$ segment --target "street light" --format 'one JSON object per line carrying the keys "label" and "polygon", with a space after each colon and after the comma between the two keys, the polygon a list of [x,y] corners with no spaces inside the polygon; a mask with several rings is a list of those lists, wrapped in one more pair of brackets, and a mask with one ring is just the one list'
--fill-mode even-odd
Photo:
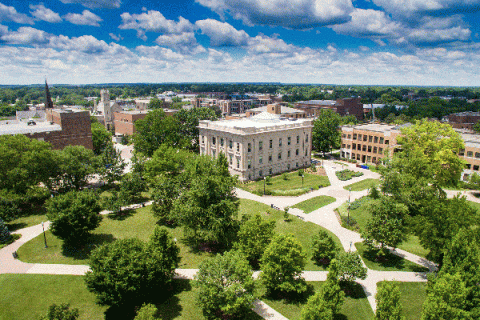
{"label": "street light", "polygon": [[266,189],[266,175],[264,178],[264,190],[263,195],[265,195]]}
{"label": "street light", "polygon": [[46,248],[48,248],[47,243],[45,232],[44,226],[44,222],[42,220],[42,227],[44,238],[45,249]]}
{"label": "street light", "polygon": [[347,212],[347,223],[348,227],[350,225],[349,220],[350,206],[351,202],[350,202],[351,186],[349,189],[348,207]]}

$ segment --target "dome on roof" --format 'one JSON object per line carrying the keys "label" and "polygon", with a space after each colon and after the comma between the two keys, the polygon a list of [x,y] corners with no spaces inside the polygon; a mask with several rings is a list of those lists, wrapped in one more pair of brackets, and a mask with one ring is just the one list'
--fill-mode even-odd
{"label": "dome on roof", "polygon": [[253,121],[260,122],[279,122],[280,120],[280,115],[270,113],[266,112],[263,112],[261,113],[251,117],[250,119]]}

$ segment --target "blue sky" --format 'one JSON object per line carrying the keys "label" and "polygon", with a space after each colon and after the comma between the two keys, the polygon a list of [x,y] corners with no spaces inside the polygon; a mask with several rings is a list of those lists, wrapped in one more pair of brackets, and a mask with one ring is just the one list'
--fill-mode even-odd
{"label": "blue sky", "polygon": [[0,84],[30,84],[43,82],[45,75],[50,83],[68,83],[73,84],[143,82],[267,82],[378,85],[415,85],[478,86],[480,82],[480,0],[212,0],[188,0],[166,1],[140,0],[46,0],[42,1],[0,0]]}

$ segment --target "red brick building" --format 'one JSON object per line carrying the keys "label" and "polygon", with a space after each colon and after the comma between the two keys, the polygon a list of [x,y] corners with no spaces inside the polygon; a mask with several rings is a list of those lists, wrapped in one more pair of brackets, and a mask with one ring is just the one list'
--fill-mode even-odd
{"label": "red brick building", "polygon": [[319,100],[301,101],[294,104],[295,108],[302,110],[306,113],[308,117],[317,117],[320,113],[322,109],[330,109],[343,116],[348,115],[354,115],[358,120],[362,121],[364,114],[363,105],[360,101],[360,98],[348,98],[333,100]]}

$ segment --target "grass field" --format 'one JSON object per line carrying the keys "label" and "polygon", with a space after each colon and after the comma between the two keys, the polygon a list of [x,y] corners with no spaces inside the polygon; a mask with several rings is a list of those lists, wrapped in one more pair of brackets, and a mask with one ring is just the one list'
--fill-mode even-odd
{"label": "grass field", "polygon": [[[354,210],[350,210],[350,217],[356,220],[358,227],[355,231],[362,233],[366,225],[368,220],[371,218],[371,214],[368,209],[368,205],[371,200],[367,197],[364,203],[358,208]],[[400,244],[398,248],[422,257],[426,257],[429,251],[421,246],[420,242],[417,236],[413,235],[408,235],[407,240],[401,244]],[[338,209],[339,214],[343,217],[347,217],[347,210],[348,204],[344,202]]]}
{"label": "grass field", "polygon": [[[374,315],[363,290],[360,285],[356,284],[354,288],[350,294],[346,296],[345,301],[341,309],[340,314],[338,314],[333,318],[336,320],[371,320]],[[292,302],[284,300],[275,300],[271,298],[263,297],[262,300],[290,320],[299,320],[301,316],[301,310],[309,296],[312,295],[321,288],[324,282],[307,282],[312,289],[306,297],[300,301]]]}
{"label": "grass field", "polygon": [[391,253],[387,253],[385,256],[381,257],[378,256],[378,250],[369,250],[363,243],[359,242],[355,244],[356,249],[357,247],[358,252],[369,269],[381,271],[395,271],[418,272],[424,272],[428,271],[428,269]]}
{"label": "grass field", "polygon": [[349,190],[351,187],[351,191],[361,191],[366,189],[370,189],[373,186],[377,186],[380,184],[380,180],[379,179],[375,179],[370,178],[357,182],[353,183],[344,187],[345,190]]}
{"label": "grass field", "polygon": [[6,224],[8,228],[10,231],[14,231],[36,225],[40,224],[43,221],[47,221],[48,219],[45,214],[41,213],[42,214],[33,215],[22,217],[20,217],[7,223]]}
{"label": "grass field", "polygon": [[[417,320],[421,318],[422,306],[426,298],[426,283],[406,282],[393,282],[398,285],[401,293],[400,300],[402,307],[402,314],[405,318],[405,320]],[[380,286],[385,282],[379,282],[376,286]]]}
{"label": "grass field", "polygon": [[336,200],[335,198],[328,196],[322,195],[304,201],[297,204],[293,206],[293,208],[297,208],[303,210],[305,214],[306,213],[309,213],[322,207],[331,203],[335,202]]}
{"label": "grass field", "polygon": [[[95,304],[95,295],[87,290],[82,276],[52,275],[33,275],[1,274],[0,279],[0,286],[2,290],[2,299],[0,299],[0,320],[34,320],[47,313],[48,306],[52,304],[69,303],[71,307],[80,309],[80,320],[102,320],[133,319],[123,314],[119,315],[110,309]],[[166,298],[161,298],[155,303],[159,311],[158,313],[159,319],[170,320],[188,320],[193,319],[204,320],[201,309],[196,303],[196,297],[198,293],[198,289],[192,286],[191,281],[185,280],[174,280],[173,286],[174,292]],[[259,316],[252,311],[245,319],[262,320]]]}
{"label": "grass field", "polygon": [[[48,231],[46,233],[48,248],[44,248],[43,235],[39,235],[19,248],[18,253],[19,259],[25,262],[36,263],[79,264],[88,264],[88,258],[91,250],[100,245],[119,239],[136,237],[146,242],[156,225],[156,220],[150,212],[150,206],[132,211],[130,216],[122,220],[118,220],[105,217],[100,226],[93,233],[91,241],[80,250],[62,251],[63,242]],[[310,259],[312,255],[310,245],[311,237],[323,228],[310,222],[306,222],[294,216],[290,215],[289,221],[285,222],[283,216],[283,211],[272,210],[269,206],[251,200],[241,199],[240,204],[239,219],[243,215],[249,215],[259,212],[266,218],[276,220],[276,233],[291,233],[295,235],[307,252],[308,258],[306,270],[324,270],[324,266],[317,266]],[[183,242],[183,232],[181,227],[169,229],[180,247],[180,256],[182,257],[179,268],[197,268],[203,260],[213,256],[213,254],[203,251],[194,250]],[[339,247],[342,248],[340,241],[333,233],[327,231],[333,238]]]}
{"label": "grass field", "polygon": [[[302,177],[298,175],[298,171],[286,173],[287,179],[286,181],[282,175],[272,177],[270,184],[266,184],[266,194],[277,196],[295,196],[303,194],[307,192],[312,188],[315,190],[319,189],[319,186],[323,187],[331,185],[328,178],[329,177],[306,173],[305,172],[302,185]],[[239,184],[238,187],[255,194],[259,195],[263,195],[264,187],[264,180],[257,180],[259,181],[254,181],[244,184]]]}

